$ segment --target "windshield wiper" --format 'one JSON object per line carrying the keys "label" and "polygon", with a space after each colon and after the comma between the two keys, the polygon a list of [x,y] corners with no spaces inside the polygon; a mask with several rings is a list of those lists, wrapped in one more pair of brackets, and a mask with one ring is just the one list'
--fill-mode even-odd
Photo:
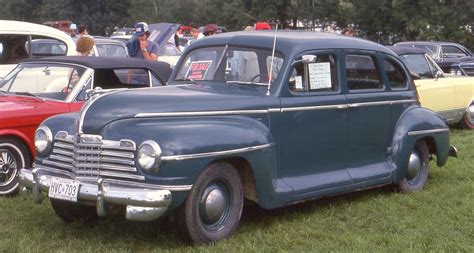
{"label": "windshield wiper", "polygon": [[252,82],[246,81],[226,81],[226,84],[232,83],[233,84],[246,84],[262,86],[266,86],[269,84],[267,83]]}
{"label": "windshield wiper", "polygon": [[14,94],[19,95],[29,96],[42,99],[43,101],[43,98],[36,95],[32,93],[28,92],[14,92]]}

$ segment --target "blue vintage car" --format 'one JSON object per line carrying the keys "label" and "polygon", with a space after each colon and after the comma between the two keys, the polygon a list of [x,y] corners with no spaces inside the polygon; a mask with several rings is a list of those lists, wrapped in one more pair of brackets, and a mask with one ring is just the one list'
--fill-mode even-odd
{"label": "blue vintage car", "polygon": [[267,210],[321,197],[394,183],[403,192],[421,191],[427,180],[430,156],[436,156],[437,166],[443,166],[450,155],[457,155],[449,143],[449,128],[440,116],[420,106],[411,77],[405,66],[394,53],[381,45],[360,39],[322,33],[304,32],[244,32],[219,34],[191,44],[174,69],[168,86],[139,90],[119,91],[98,96],[88,102],[80,112],[52,117],[42,123],[36,133],[37,155],[33,169],[21,169],[20,176],[23,185],[32,190],[37,204],[47,194],[57,215],[66,222],[96,215],[106,216],[110,208],[124,208],[128,220],[151,221],[173,210],[179,230],[185,239],[200,245],[229,237],[237,227],[241,216],[244,199],[251,200]]}

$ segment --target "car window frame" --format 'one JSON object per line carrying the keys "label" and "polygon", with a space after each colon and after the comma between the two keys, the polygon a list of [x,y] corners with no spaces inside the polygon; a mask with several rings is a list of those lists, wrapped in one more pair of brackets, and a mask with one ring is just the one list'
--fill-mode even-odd
{"label": "car window frame", "polygon": [[[376,51],[367,50],[361,49],[362,50],[350,49],[342,49],[341,59],[343,59],[343,65],[341,71],[343,76],[344,84],[347,94],[371,93],[383,92],[388,90],[387,84],[384,79],[384,75],[385,75],[383,66],[383,62],[380,58],[380,54]],[[346,60],[348,55],[357,55],[368,56],[372,58],[381,82],[382,84],[382,88],[368,89],[360,89],[354,90],[349,88],[348,83],[346,64]]]}
{"label": "car window frame", "polygon": [[[409,90],[411,79],[409,75],[409,71],[408,69],[402,61],[396,57],[393,56],[388,54],[383,54],[381,59],[383,70],[383,75],[384,73],[383,79],[385,79],[386,85],[387,88],[391,91],[405,91]],[[394,65],[398,65],[395,67],[398,67],[403,73],[405,81],[405,87],[401,88],[394,88],[391,86],[389,78],[385,69],[385,67],[383,64],[386,60]],[[426,59],[426,55],[425,53],[425,57]]]}
{"label": "car window frame", "polygon": [[288,74],[285,78],[285,83],[288,93],[295,97],[318,96],[337,95],[342,94],[343,90],[341,71],[342,67],[341,66],[341,49],[320,49],[318,50],[311,50],[300,53],[294,57],[293,57],[291,62],[294,62],[296,60],[301,60],[302,55],[332,55],[335,57],[336,65],[336,75],[338,82],[336,90],[332,91],[324,91],[312,90],[308,88],[302,91],[295,91],[290,88],[289,84],[289,80],[295,68],[290,64]]}

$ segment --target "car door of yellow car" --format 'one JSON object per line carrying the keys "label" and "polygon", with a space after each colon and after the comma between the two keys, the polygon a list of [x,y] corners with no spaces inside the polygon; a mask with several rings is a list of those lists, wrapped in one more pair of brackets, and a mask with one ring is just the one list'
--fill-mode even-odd
{"label": "car door of yellow car", "polygon": [[416,85],[420,100],[422,106],[430,109],[442,115],[443,117],[451,111],[456,109],[455,98],[455,86],[451,82],[450,78],[441,77],[437,79],[425,79],[415,80],[415,85]]}

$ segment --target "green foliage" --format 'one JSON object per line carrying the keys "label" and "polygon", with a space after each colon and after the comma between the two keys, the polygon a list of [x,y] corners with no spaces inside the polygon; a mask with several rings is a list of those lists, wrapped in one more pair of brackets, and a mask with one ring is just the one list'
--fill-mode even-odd
{"label": "green foliage", "polygon": [[310,27],[318,25],[324,28],[335,24],[341,28],[350,25],[355,27],[358,35],[384,44],[388,44],[405,40],[443,40],[461,43],[474,49],[474,1],[470,0],[361,0],[355,1],[341,0],[155,0],[5,0],[0,0],[0,4],[3,10],[0,14],[0,19],[8,19],[21,20],[39,23],[52,20],[68,19],[78,24],[87,24],[95,34],[103,34],[110,31],[113,27],[131,26],[138,21],[145,21],[149,23],[172,22],[198,27],[210,23],[217,23],[231,30],[239,30],[248,25],[252,25],[257,21],[268,21],[282,24],[293,23],[293,29],[298,21]]}
{"label": "green foliage", "polygon": [[155,222],[143,223],[125,221],[121,212],[116,216],[94,223],[80,223],[64,224],[55,215],[48,201],[36,206],[30,197],[0,198],[0,252],[212,252],[474,252],[474,151],[474,131],[466,131],[454,130],[451,135],[451,143],[459,149],[459,159],[450,158],[446,166],[439,169],[432,160],[428,182],[423,192],[408,194],[397,193],[392,187],[379,188],[317,200],[269,211],[250,205],[245,207],[240,225],[237,230],[229,239],[207,246],[188,246],[178,236],[174,223],[165,219]]}

